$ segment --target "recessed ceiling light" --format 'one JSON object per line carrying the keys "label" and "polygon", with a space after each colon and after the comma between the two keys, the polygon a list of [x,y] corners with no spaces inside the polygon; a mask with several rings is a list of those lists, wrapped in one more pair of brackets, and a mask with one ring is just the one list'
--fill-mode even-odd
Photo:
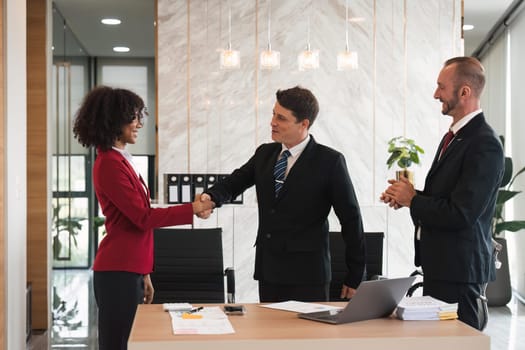
{"label": "recessed ceiling light", "polygon": [[464,24],[463,26],[463,30],[465,31],[469,31],[473,29],[474,29],[474,25],[468,24]]}
{"label": "recessed ceiling light", "polygon": [[116,52],[129,52],[130,50],[130,48],[129,47],[119,46],[115,46],[117,47],[113,47],[113,51]]}
{"label": "recessed ceiling light", "polygon": [[108,25],[117,25],[121,24],[121,20],[116,18],[105,18],[101,20],[101,23]]}

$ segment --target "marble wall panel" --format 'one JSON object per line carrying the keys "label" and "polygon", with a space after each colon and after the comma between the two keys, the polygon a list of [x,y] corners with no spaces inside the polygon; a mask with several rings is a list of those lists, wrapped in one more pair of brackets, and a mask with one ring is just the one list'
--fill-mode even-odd
{"label": "marble wall panel", "polygon": [[[336,55],[345,48],[345,0],[275,1],[271,2],[271,48],[281,52],[281,70],[269,71],[257,69],[259,53],[268,45],[268,0],[198,0],[158,0],[158,94],[159,198],[163,198],[163,174],[173,172],[228,173],[245,163],[261,143],[271,142],[270,124],[276,91],[298,85],[311,89],[318,98],[321,111],[310,132],[317,140],[344,153],[362,211],[365,231],[385,231],[385,274],[391,276],[405,276],[413,270],[413,227],[406,209],[394,211],[379,203],[378,197],[393,174],[386,166],[388,139],[400,135],[412,136],[426,150],[422,166],[415,168],[417,185],[421,187],[440,139],[451,121],[440,114],[440,104],[433,99],[436,77],[445,59],[462,53],[459,27],[461,0],[422,1],[418,0],[349,0],[350,17],[361,17],[362,21],[348,23],[349,47],[359,54],[359,70],[340,72],[336,70]],[[252,280],[254,252],[253,245],[257,229],[257,203],[254,189],[244,192],[244,205],[228,205],[216,210],[208,221],[196,220],[195,227],[223,227],[225,266],[235,265],[238,302],[257,301],[257,284]],[[241,52],[241,67],[237,70],[219,70],[219,51],[228,45],[228,3],[231,7],[231,46]],[[297,56],[306,46],[308,39],[308,20],[310,20],[310,48],[320,51],[320,69],[313,71],[298,71]],[[338,229],[339,224],[333,212],[329,219],[332,231]]]}

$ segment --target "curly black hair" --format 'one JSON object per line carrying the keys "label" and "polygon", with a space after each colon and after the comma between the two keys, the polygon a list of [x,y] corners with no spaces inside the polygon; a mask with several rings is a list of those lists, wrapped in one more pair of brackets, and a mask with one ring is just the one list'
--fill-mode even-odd
{"label": "curly black hair", "polygon": [[284,90],[278,90],[276,93],[276,97],[279,104],[283,107],[290,110],[297,120],[299,122],[305,119],[309,119],[309,128],[313,125],[319,111],[319,107],[317,99],[310,90],[298,86]]}
{"label": "curly black hair", "polygon": [[138,95],[131,91],[125,89],[113,88],[106,86],[98,86],[89,92],[85,97],[80,108],[77,113],[73,128],[73,132],[76,139],[85,147],[94,146],[98,147],[102,150],[109,150],[117,139],[121,136],[123,126],[131,123],[144,108],[144,102]]}

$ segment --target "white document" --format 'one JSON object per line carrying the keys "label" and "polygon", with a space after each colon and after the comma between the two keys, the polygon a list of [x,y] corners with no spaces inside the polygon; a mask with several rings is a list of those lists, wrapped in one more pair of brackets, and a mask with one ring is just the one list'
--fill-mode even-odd
{"label": "white document", "polygon": [[295,301],[284,301],[286,302],[281,302],[269,304],[261,305],[259,306],[268,308],[294,312],[301,313],[308,313],[321,311],[334,310],[338,310],[343,308],[341,307],[321,304],[315,303],[310,303]]}
{"label": "white document", "polygon": [[192,305],[189,303],[163,303],[163,310],[166,311],[176,311],[180,312],[193,310],[192,309]]}
{"label": "white document", "polygon": [[430,310],[435,311],[456,311],[458,306],[457,303],[450,304],[430,296],[417,296],[413,297],[406,297],[402,299],[397,308],[413,311],[426,311]]}
{"label": "white document", "polygon": [[191,188],[189,184],[183,184],[181,187],[181,199],[182,203],[187,203],[192,202],[191,197]]}
{"label": "white document", "polygon": [[458,304],[456,303],[450,304],[434,298],[430,296],[422,296],[418,297],[404,297],[397,307],[396,313],[397,317],[404,320],[429,320],[452,319],[457,318],[457,310]]}
{"label": "white document", "polygon": [[178,193],[178,187],[175,185],[170,185],[169,188],[168,200],[173,203],[177,203],[179,202]]}
{"label": "white document", "polygon": [[188,315],[187,313],[171,311],[169,312],[171,317],[173,333],[176,335],[189,334],[230,334],[235,332],[229,320],[220,307],[215,306],[213,307],[205,307],[200,311],[189,314],[191,318],[185,318],[184,314]]}

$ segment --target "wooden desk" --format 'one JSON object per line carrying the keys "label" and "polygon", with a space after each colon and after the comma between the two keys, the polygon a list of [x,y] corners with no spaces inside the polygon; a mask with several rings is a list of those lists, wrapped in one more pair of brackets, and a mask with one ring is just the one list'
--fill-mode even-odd
{"label": "wooden desk", "polygon": [[255,304],[245,304],[247,311],[244,316],[229,316],[236,333],[224,335],[173,335],[169,313],[163,311],[161,305],[139,305],[128,344],[128,350],[162,350],[166,349],[189,350],[233,350],[237,349],[250,350],[288,350],[297,349],[306,350],[363,349],[382,350],[386,349],[421,350],[447,350],[451,349],[474,350],[490,350],[490,337],[458,321],[403,321],[393,318],[380,319],[337,325],[326,324],[297,318],[296,313],[259,307]]}

